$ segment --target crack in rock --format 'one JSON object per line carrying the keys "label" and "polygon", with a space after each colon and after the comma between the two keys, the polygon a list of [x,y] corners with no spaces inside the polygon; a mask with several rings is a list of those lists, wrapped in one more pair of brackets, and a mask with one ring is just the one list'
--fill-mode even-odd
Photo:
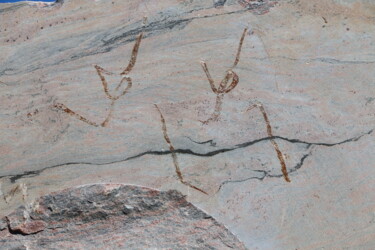
{"label": "crack in rock", "polygon": [[[253,176],[238,180],[228,180],[224,181],[220,184],[218,189],[216,193],[220,191],[223,186],[230,183],[239,183],[248,181],[254,179],[261,181],[262,181],[266,178],[283,178],[282,174],[277,175],[273,175],[268,172],[269,171],[261,170],[254,170],[254,172],[257,172],[263,174],[259,177],[260,176]],[[336,143],[310,143],[296,139],[291,140],[287,140],[292,143],[300,143],[305,144],[307,145],[307,149],[312,147],[310,146],[321,146],[330,147],[340,145],[345,143],[358,141],[360,139],[364,136],[367,135],[371,134],[374,130],[370,130],[370,131],[359,136],[355,137]],[[310,150],[309,154],[304,154],[301,158],[299,162],[292,168],[288,170],[288,174],[295,172],[303,167],[303,165],[306,159],[312,155],[312,151]]]}
{"label": "crack in rock", "polygon": [[[220,184],[218,189],[216,193],[218,193],[224,185],[231,183],[239,183],[248,181],[253,179],[257,180],[262,181],[266,178],[283,178],[283,176],[282,174],[276,175],[271,175],[268,171],[262,170],[252,170],[261,174],[261,176],[260,177],[256,176],[249,177],[244,179],[236,180],[228,180],[224,181]],[[308,157],[312,155],[312,152],[307,153],[309,154],[304,154],[301,158],[299,162],[292,168],[289,171],[288,169],[288,174],[295,172],[302,167],[305,161]]]}
{"label": "crack in rock", "polygon": [[[286,141],[293,144],[305,144],[307,149],[312,146],[320,146],[331,147],[351,142],[357,141],[366,135],[369,135],[375,130],[373,129],[356,137],[351,138],[338,142],[334,143],[314,142],[309,142],[297,139],[291,139],[284,137],[279,136],[267,137],[262,138],[250,141],[244,143],[238,144],[232,147],[218,149],[210,151],[204,153],[200,152],[196,152],[190,149],[175,149],[174,152],[178,154],[184,154],[196,156],[201,157],[212,157],[216,155],[249,147],[261,142],[266,141],[273,139],[277,139]],[[29,178],[34,177],[39,175],[43,172],[47,170],[56,168],[61,167],[73,165],[91,165],[100,166],[124,162],[136,159],[148,155],[167,155],[171,154],[171,150],[165,151],[148,151],[140,153],[136,155],[127,157],[127,158],[114,161],[101,163],[87,162],[68,162],[51,166],[46,167],[38,170],[28,171],[18,174],[13,174],[0,176],[0,179],[5,178],[9,178],[12,184],[18,180],[24,178]],[[199,141],[195,143],[201,144]],[[272,177],[278,177],[276,176],[269,176]],[[292,170],[296,168],[295,166]]]}

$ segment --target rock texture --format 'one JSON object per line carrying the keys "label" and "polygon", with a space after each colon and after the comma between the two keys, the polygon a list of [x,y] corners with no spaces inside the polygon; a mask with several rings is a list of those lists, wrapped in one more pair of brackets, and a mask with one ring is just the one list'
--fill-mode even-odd
{"label": "rock texture", "polygon": [[188,202],[182,194],[176,191],[161,192],[143,187],[116,185],[90,185],[50,194],[42,197],[29,208],[21,207],[6,217],[8,228],[0,228],[0,249],[7,249],[97,249],[148,249],[152,248],[173,249],[245,249],[242,243],[237,240],[225,227],[217,222],[211,217]]}
{"label": "rock texture", "polygon": [[[375,33],[375,6],[372,0],[287,0],[273,1],[229,0],[225,1],[203,0],[127,0],[66,0],[55,5],[1,4],[0,9],[0,193],[0,217],[5,216],[21,205],[25,206],[40,196],[63,189],[91,183],[122,183],[139,185],[162,190],[177,190],[186,195],[189,202],[203,209],[222,223],[250,249],[305,249],[328,248],[373,249],[375,244],[374,186],[375,70],[375,46],[373,40]],[[17,230],[29,232],[43,228],[42,222],[31,225],[18,225]]]}

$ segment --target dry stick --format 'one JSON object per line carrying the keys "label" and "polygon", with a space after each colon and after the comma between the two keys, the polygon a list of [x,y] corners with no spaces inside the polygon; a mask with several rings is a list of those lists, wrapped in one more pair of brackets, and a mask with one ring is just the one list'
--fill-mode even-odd
{"label": "dry stick", "polygon": [[278,145],[274,139],[274,137],[272,133],[272,128],[269,121],[267,114],[262,104],[254,104],[247,109],[247,111],[249,111],[254,108],[258,108],[261,112],[265,121],[267,128],[267,133],[274,148],[277,154],[277,156],[280,162],[282,174],[283,174],[285,181],[290,182],[291,182],[289,178],[287,170],[285,161],[283,155],[280,150]]}
{"label": "dry stick", "polygon": [[100,126],[100,125],[96,123],[89,120],[82,116],[70,109],[68,107],[61,103],[56,103],[54,106],[54,107],[59,109],[70,115],[71,115],[84,122],[88,124],[96,127]]}
{"label": "dry stick", "polygon": [[117,86],[116,85],[115,91],[117,92],[122,85],[125,80],[126,80],[128,84],[126,88],[118,96],[114,96],[110,94],[107,82],[103,74],[114,75],[114,73],[108,71],[98,65],[94,65],[98,75],[101,80],[105,94],[106,94],[107,98],[111,100],[111,103],[109,108],[109,112],[107,116],[103,122],[99,124],[93,122],[73,111],[63,104],[59,103],[55,104],[54,107],[59,109],[67,113],[88,124],[96,127],[100,126],[105,127],[108,123],[112,115],[114,107],[115,102],[121,97],[125,95],[132,86],[132,82],[131,78],[126,75],[131,71],[135,64],[139,48],[143,33],[141,33],[137,38],[136,42],[133,48],[132,55],[129,63],[127,67],[120,75],[123,75],[123,78]]}
{"label": "dry stick", "polygon": [[226,73],[226,74],[222,80],[219,85],[218,92],[219,93],[224,93],[225,90],[227,86],[229,79],[233,77],[233,71],[229,70]]}
{"label": "dry stick", "polygon": [[199,188],[184,180],[183,176],[178,163],[177,156],[177,155],[169,137],[167,133],[167,129],[165,120],[163,115],[161,111],[157,105],[155,103],[154,105],[158,112],[159,112],[162,125],[162,129],[164,136],[165,141],[166,141],[169,146],[173,161],[175,168],[176,173],[181,183],[192,188],[205,194],[208,195],[208,193]]}
{"label": "dry stick", "polygon": [[218,91],[214,85],[214,81],[210,74],[207,66],[205,62],[203,61],[201,61],[201,65],[205,73],[210,85],[213,92],[217,94],[218,94]]}
{"label": "dry stick", "polygon": [[102,72],[107,72],[104,69],[97,65],[94,66],[96,70],[98,75],[101,80],[104,90],[104,91],[106,95],[109,99],[114,100],[114,97],[109,93],[108,84],[105,78],[102,74]]}
{"label": "dry stick", "polygon": [[143,36],[143,32],[137,36],[136,42],[134,46],[132,51],[132,55],[128,65],[126,69],[120,74],[122,75],[126,75],[131,71],[134,66],[136,62],[138,52],[141,41]]}
{"label": "dry stick", "polygon": [[[207,125],[211,121],[217,121],[221,113],[222,101],[225,93],[228,93],[236,87],[239,81],[239,77],[232,69],[239,63],[241,51],[243,44],[244,39],[246,35],[248,29],[245,28],[240,39],[239,45],[237,50],[236,57],[234,63],[232,67],[226,71],[226,74],[220,83],[218,88],[215,87],[213,78],[210,74],[207,66],[205,62],[201,60],[201,65],[205,73],[210,85],[212,90],[217,96],[215,105],[215,109],[213,113],[209,119],[205,121],[201,121],[202,123]],[[227,88],[228,82],[231,78],[232,80],[231,84]]]}
{"label": "dry stick", "polygon": [[115,102],[115,100],[112,100],[111,104],[110,105],[110,109],[106,119],[101,123],[101,126],[104,127],[108,124],[109,121],[112,116],[113,111]]}
{"label": "dry stick", "polygon": [[125,76],[122,80],[118,86],[117,88],[116,86],[116,91],[117,91],[123,82],[125,80],[126,80],[128,84],[127,86],[121,94],[117,97],[116,96],[116,100],[121,97],[125,95],[129,90],[132,86],[132,81],[130,77]]}
{"label": "dry stick", "polygon": [[[55,104],[54,107],[59,109],[63,111],[68,114],[69,114],[86,123],[93,126],[98,127],[100,126],[105,127],[108,123],[112,115],[114,109],[114,105],[117,100],[122,96],[126,94],[131,87],[132,86],[132,82],[130,77],[123,77],[123,78],[116,88],[116,92],[122,84],[125,79],[128,83],[128,84],[124,91],[118,96],[113,96],[109,93],[108,89],[104,83],[105,82],[106,84],[105,78],[104,81],[102,79],[102,83],[107,96],[111,101],[110,107],[109,108],[109,112],[107,116],[103,122],[99,124],[93,122],[65,106],[64,104],[60,103]],[[98,72],[99,76],[100,76],[99,70]],[[98,68],[100,68],[99,65]]]}
{"label": "dry stick", "polygon": [[[217,121],[220,115],[222,107],[223,97],[224,99],[224,94],[229,92],[234,89],[237,85],[239,81],[239,79],[238,75],[234,72],[230,70],[229,69],[226,76],[222,81],[220,85],[218,91],[212,84],[211,88],[212,87],[215,94],[216,92],[216,99],[215,108],[213,113],[210,118],[205,121],[201,121],[202,123],[207,125],[210,121]],[[232,81],[228,88],[227,86],[228,82],[232,77]],[[208,70],[207,69],[208,77],[209,81],[210,81],[209,77],[210,77]],[[201,67],[205,66],[204,62]]]}
{"label": "dry stick", "polygon": [[234,89],[237,85],[239,81],[239,77],[238,76],[235,72],[231,71],[230,71],[232,75],[232,82],[228,88],[224,89],[224,93],[227,93]]}
{"label": "dry stick", "polygon": [[240,40],[239,45],[236,56],[235,61],[232,67],[233,68],[238,64],[240,57],[240,55],[244,39],[248,29],[246,28],[245,28],[242,35]]}
{"label": "dry stick", "polygon": [[[116,93],[122,85],[123,82],[125,78],[124,76],[123,78],[116,87],[115,89]],[[128,78],[130,78],[129,76]]]}
{"label": "dry stick", "polygon": [[[229,92],[236,87],[239,81],[238,75],[234,72],[232,71],[228,71],[226,76],[223,80],[220,86],[216,97],[215,108],[213,113],[209,119],[205,121],[200,121],[204,124],[208,124],[211,121],[217,121],[220,115],[222,108],[222,104],[224,96],[224,94]],[[227,87],[228,80],[232,77],[232,82],[228,88]]]}
{"label": "dry stick", "polygon": [[220,115],[222,108],[222,102],[224,95],[222,94],[217,94],[216,99],[215,108],[213,113],[210,118],[204,121],[199,121],[202,123],[206,125],[210,122],[213,121],[217,121]]}

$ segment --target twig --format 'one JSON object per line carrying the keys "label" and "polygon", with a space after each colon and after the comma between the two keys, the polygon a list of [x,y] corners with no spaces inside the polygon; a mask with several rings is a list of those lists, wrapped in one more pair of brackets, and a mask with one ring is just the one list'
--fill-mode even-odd
{"label": "twig", "polygon": [[131,71],[134,66],[135,65],[138,52],[142,37],[143,37],[143,32],[137,36],[136,42],[133,48],[131,58],[128,65],[125,70],[120,74],[122,75],[126,75]]}
{"label": "twig", "polygon": [[[205,73],[209,83],[212,90],[217,96],[216,100],[215,109],[213,113],[210,118],[205,121],[201,121],[203,124],[207,124],[211,121],[217,121],[220,115],[221,111],[222,101],[225,94],[230,92],[236,87],[239,82],[239,78],[237,74],[233,70],[234,66],[235,68],[239,62],[244,39],[248,29],[245,28],[240,39],[240,40],[236,55],[235,60],[231,68],[227,70],[225,75],[220,84],[218,88],[215,87],[214,81],[208,69],[207,64],[203,61],[201,61],[201,65]],[[228,87],[228,83],[232,78],[232,82]]]}
{"label": "twig", "polygon": [[156,109],[159,113],[162,125],[162,129],[165,141],[166,141],[169,146],[171,153],[173,161],[175,168],[176,173],[181,183],[192,188],[205,194],[208,195],[208,193],[201,189],[184,180],[183,176],[178,163],[177,155],[170,139],[167,133],[167,129],[165,120],[163,115],[161,111],[157,105],[155,103],[154,105]]}
{"label": "twig", "polygon": [[72,116],[88,124],[96,127],[100,126],[100,125],[96,123],[91,121],[84,117],[80,115],[63,104],[61,103],[57,103],[53,105],[53,107],[59,109]]}
{"label": "twig", "polygon": [[246,34],[248,30],[249,29],[245,28],[242,34],[239,44],[237,51],[237,52],[234,64],[233,64],[232,68],[236,67],[239,61],[240,57],[240,55],[244,39]]}
{"label": "twig", "polygon": [[210,122],[213,121],[218,121],[218,119],[220,115],[222,108],[222,102],[224,95],[222,94],[217,94],[216,99],[215,108],[213,113],[210,118],[204,121],[199,121],[206,125]]}
{"label": "twig", "polygon": [[287,170],[285,161],[283,155],[280,150],[278,145],[274,139],[273,133],[272,132],[272,128],[266,112],[262,104],[258,103],[249,107],[247,110],[248,111],[252,110],[254,108],[258,108],[262,114],[263,116],[263,118],[266,124],[267,132],[269,138],[275,150],[281,166],[281,171],[284,177],[285,181],[290,182],[291,182],[289,178]]}
{"label": "twig", "polygon": [[115,74],[106,70],[98,65],[94,65],[95,68],[98,75],[101,80],[104,92],[107,98],[111,100],[111,103],[109,107],[109,112],[107,116],[104,121],[100,124],[93,122],[65,106],[64,104],[60,103],[55,104],[54,107],[63,111],[90,125],[97,127],[101,126],[104,127],[108,124],[113,112],[114,107],[115,103],[118,99],[126,94],[132,86],[132,79],[128,75],[135,65],[137,56],[143,33],[142,33],[137,36],[136,42],[133,48],[132,55],[129,63],[126,69],[120,74],[122,77],[121,81],[118,84],[115,89],[115,92],[118,92],[125,80],[128,83],[125,89],[117,95],[110,93],[107,82],[105,78],[104,74],[109,75],[115,75]]}

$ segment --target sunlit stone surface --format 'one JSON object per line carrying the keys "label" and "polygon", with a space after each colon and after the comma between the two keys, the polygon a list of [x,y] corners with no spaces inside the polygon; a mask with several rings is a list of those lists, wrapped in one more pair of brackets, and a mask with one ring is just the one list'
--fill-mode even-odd
{"label": "sunlit stone surface", "polygon": [[[24,4],[0,4],[0,179],[0,217],[4,217],[20,206],[26,207],[38,197],[79,185],[98,183],[135,184],[164,191],[177,190],[186,195],[188,200],[223,224],[249,249],[303,249],[328,248],[372,249],[375,244],[374,182],[375,72],[375,4],[371,1],[355,0],[228,1],[168,0],[152,1],[140,0],[116,1],[67,0],[47,7]],[[213,83],[212,88],[203,67],[205,62]],[[246,29],[241,51],[237,54],[242,33]],[[125,71],[133,55],[134,66]],[[103,87],[104,79],[108,86],[108,92]]]}

